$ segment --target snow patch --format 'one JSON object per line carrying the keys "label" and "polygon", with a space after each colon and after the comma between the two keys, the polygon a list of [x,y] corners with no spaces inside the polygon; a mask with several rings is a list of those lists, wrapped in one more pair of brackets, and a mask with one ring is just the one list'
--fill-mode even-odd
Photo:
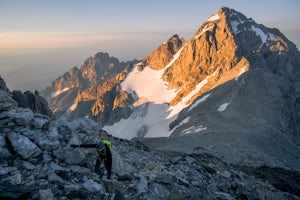
{"label": "snow patch", "polygon": [[222,112],[226,110],[228,105],[231,103],[223,103],[225,104],[220,105],[217,111]]}
{"label": "snow patch", "polygon": [[269,37],[271,41],[276,41],[276,36],[274,34],[270,33],[269,32]]}
{"label": "snow patch", "polygon": [[137,136],[141,129],[144,129],[145,133],[145,137],[169,137],[172,133],[172,131],[169,131],[169,125],[175,118],[175,117],[165,120],[168,114],[167,109],[170,107],[166,104],[157,104],[149,103],[149,106],[141,106],[135,109],[137,110],[127,119],[122,119],[118,122],[110,126],[105,126],[104,129],[114,136],[125,139],[131,139]]}
{"label": "snow patch", "polygon": [[220,19],[220,16],[217,14],[215,14],[211,16],[207,21],[214,21]]}
{"label": "snow patch", "polygon": [[198,34],[193,37],[196,39],[197,39],[205,32],[213,28],[213,26],[209,26],[211,27],[206,27]]}
{"label": "snow patch", "polygon": [[146,99],[151,102],[153,102],[159,104],[167,102],[174,97],[175,97],[176,93],[174,90],[168,90],[167,87],[167,83],[161,78],[164,72],[164,70],[154,70],[149,67],[145,67],[143,71],[138,71],[136,67],[127,77],[123,82],[121,85],[122,89],[132,94],[135,93],[139,99],[142,98]]}
{"label": "snow patch", "polygon": [[234,21],[230,21],[231,26],[234,33],[234,34],[238,34],[240,31],[238,28],[239,25],[244,23],[244,21],[239,18],[238,17],[238,21],[232,20]]}
{"label": "snow patch", "polygon": [[172,65],[179,57],[183,49],[183,46],[180,50],[179,48],[179,51],[175,54],[173,58],[170,62],[170,63],[167,64],[164,69],[166,69]]}
{"label": "snow patch", "polygon": [[248,69],[248,67],[247,66],[243,66],[245,67],[241,68],[239,73],[235,79],[235,81],[238,81],[239,76],[246,72]]}
{"label": "snow patch", "polygon": [[188,102],[189,98],[190,99],[199,92],[202,88],[202,87],[206,85],[208,81],[211,77],[216,76],[214,75],[218,72],[218,68],[212,75],[208,76],[198,84],[196,86],[195,90],[192,91],[177,104],[175,106],[171,106],[169,110],[170,112],[167,118],[168,119],[176,115],[182,110],[188,106],[187,102]]}
{"label": "snow patch", "polygon": [[259,48],[261,48],[263,44],[267,43],[267,41],[274,41],[272,42],[276,41],[275,35],[271,33],[265,34],[261,29],[256,27],[252,25],[251,28],[251,30],[255,32],[257,36],[259,36],[261,39],[262,43]]}
{"label": "snow patch", "polygon": [[186,118],[179,123],[179,124],[172,128],[172,130],[175,130],[179,127],[189,122],[189,121],[191,117],[190,116]]}
{"label": "snow patch", "polygon": [[265,42],[266,44],[267,38],[268,36],[259,28],[256,27],[252,25],[251,28],[251,30],[255,32],[257,36],[259,36],[261,38],[262,42],[261,46],[259,47],[260,49]]}
{"label": "snow patch", "polygon": [[231,26],[234,33],[234,34],[238,34],[239,32],[238,28],[237,28],[240,23],[237,21],[231,21]]}
{"label": "snow patch", "polygon": [[[122,90],[126,91],[134,95],[136,94],[138,99],[146,99],[147,101],[159,104],[168,102],[176,96],[176,90],[169,90],[167,87],[168,84],[162,78],[163,72],[164,74],[165,69],[172,65],[178,58],[183,48],[181,48],[174,56],[174,57],[170,62],[164,69],[158,70],[154,70],[149,67],[145,67],[143,71],[139,71],[136,66],[134,69],[121,84]],[[147,89],[144,87],[147,86]]]}
{"label": "snow patch", "polygon": [[205,127],[202,125],[196,127],[194,126],[193,126],[189,128],[182,131],[182,134],[186,134],[197,133],[207,129],[207,127]]}
{"label": "snow patch", "polygon": [[189,109],[188,111],[192,110],[194,108],[200,104],[202,102],[206,101],[206,99],[212,94],[210,93],[208,94],[207,94],[200,99],[195,102]]}
{"label": "snow patch", "polygon": [[190,116],[186,118],[179,123],[180,125],[180,126],[184,124],[188,123],[191,117]]}
{"label": "snow patch", "polygon": [[64,92],[68,91],[70,88],[68,87],[65,88],[61,90],[59,90],[57,91],[52,93],[51,96],[53,98],[59,95]]}

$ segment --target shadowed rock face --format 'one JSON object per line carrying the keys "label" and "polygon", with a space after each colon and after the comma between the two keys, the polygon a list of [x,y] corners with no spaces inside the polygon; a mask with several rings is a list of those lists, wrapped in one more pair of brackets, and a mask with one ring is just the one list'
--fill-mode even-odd
{"label": "shadowed rock face", "polygon": [[115,138],[109,135],[104,136],[112,143],[113,171],[112,179],[108,180],[94,172],[94,165],[97,158],[97,150],[91,149],[72,148],[71,144],[99,143],[99,127],[97,123],[89,119],[82,118],[69,122],[61,118],[53,121],[44,115],[33,113],[30,109],[18,107],[8,92],[0,89],[0,199],[72,199],[76,198],[85,199],[218,199],[299,199],[299,186],[295,183],[299,182],[300,177],[298,172],[274,168],[263,167],[258,169],[251,167],[241,168],[237,166],[227,164],[220,159],[206,153],[196,154],[177,153],[169,151],[153,151],[138,141],[131,141]]}
{"label": "shadowed rock face", "polygon": [[[35,91],[35,94],[29,91],[27,91],[24,93],[23,93],[20,91],[13,91],[11,93],[13,100],[15,100],[19,107],[28,108],[29,108],[35,113],[40,113],[48,116],[51,118],[53,117],[53,113],[52,112],[48,106],[48,102],[41,96],[40,96],[38,91]],[[9,92],[9,90],[6,85],[5,81],[3,80],[1,76],[0,77],[0,90],[2,90],[6,92]]]}
{"label": "shadowed rock face", "polygon": [[40,113],[48,116],[51,118],[53,117],[53,113],[52,112],[49,108],[48,106],[48,102],[41,96],[40,96],[38,91],[35,91],[35,94],[29,91],[27,91],[23,93],[22,92],[17,90],[12,92],[12,98],[17,102],[19,107],[28,108],[29,108],[35,113]]}
{"label": "shadowed rock face", "polygon": [[1,75],[0,78],[0,89],[5,91],[8,92],[9,92],[9,89],[8,89],[4,80],[5,79],[2,79]]}

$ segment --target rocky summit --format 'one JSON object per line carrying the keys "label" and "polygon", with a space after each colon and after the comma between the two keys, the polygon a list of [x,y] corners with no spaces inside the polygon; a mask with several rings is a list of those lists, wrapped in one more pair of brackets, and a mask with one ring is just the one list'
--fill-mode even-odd
{"label": "rocky summit", "polygon": [[37,199],[41,200],[62,199],[102,199],[106,200],[135,199],[231,199],[300,199],[300,190],[299,186],[300,176],[299,172],[276,168],[262,167],[258,168],[237,166],[228,164],[218,158],[206,153],[198,154],[189,154],[167,151],[153,151],[140,142],[135,140],[130,141],[113,137],[109,135],[104,136],[112,142],[113,168],[112,179],[106,179],[93,171],[95,162],[97,158],[97,150],[91,149],[72,148],[71,144],[97,143],[99,139],[97,135],[99,128],[98,124],[92,120],[81,118],[68,122],[62,118],[53,121],[45,115],[33,113],[30,109],[18,107],[16,102],[12,99],[11,94],[4,90],[0,90],[0,199]]}

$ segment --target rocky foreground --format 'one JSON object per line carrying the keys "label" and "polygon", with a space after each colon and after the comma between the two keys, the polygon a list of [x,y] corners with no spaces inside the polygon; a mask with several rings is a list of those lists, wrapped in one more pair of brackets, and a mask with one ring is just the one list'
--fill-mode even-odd
{"label": "rocky foreground", "polygon": [[157,152],[149,150],[145,145],[138,141],[129,141],[107,136],[112,143],[113,149],[113,175],[110,181],[93,172],[94,165],[97,153],[92,149],[71,148],[70,144],[93,143],[98,141],[97,133],[99,128],[96,123],[88,119],[80,119],[70,122],[60,119],[52,121],[45,115],[34,113],[29,109],[19,108],[8,92],[0,89],[0,199],[108,199],[112,200],[129,199],[236,199],[300,199],[300,177],[300,173],[281,169],[262,167],[258,168],[235,166],[227,164],[220,159],[207,154],[181,154],[174,152]]}

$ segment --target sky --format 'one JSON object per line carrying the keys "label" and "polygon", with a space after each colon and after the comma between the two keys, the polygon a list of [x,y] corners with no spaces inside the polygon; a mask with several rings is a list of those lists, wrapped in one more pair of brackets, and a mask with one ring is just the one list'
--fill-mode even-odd
{"label": "sky", "polygon": [[272,28],[277,28],[290,40],[296,44],[298,49],[300,48],[300,0],[294,0],[185,0],[150,0],[146,1],[136,0],[112,0],[106,1],[96,0],[0,0],[0,74],[5,80],[10,90],[40,90],[45,89],[47,85],[65,72],[76,66],[80,67],[84,60],[98,52],[106,52],[122,61],[126,61],[134,59],[142,59],[175,33],[189,41],[193,36],[202,23],[223,6],[232,8],[255,20],[256,22]]}

